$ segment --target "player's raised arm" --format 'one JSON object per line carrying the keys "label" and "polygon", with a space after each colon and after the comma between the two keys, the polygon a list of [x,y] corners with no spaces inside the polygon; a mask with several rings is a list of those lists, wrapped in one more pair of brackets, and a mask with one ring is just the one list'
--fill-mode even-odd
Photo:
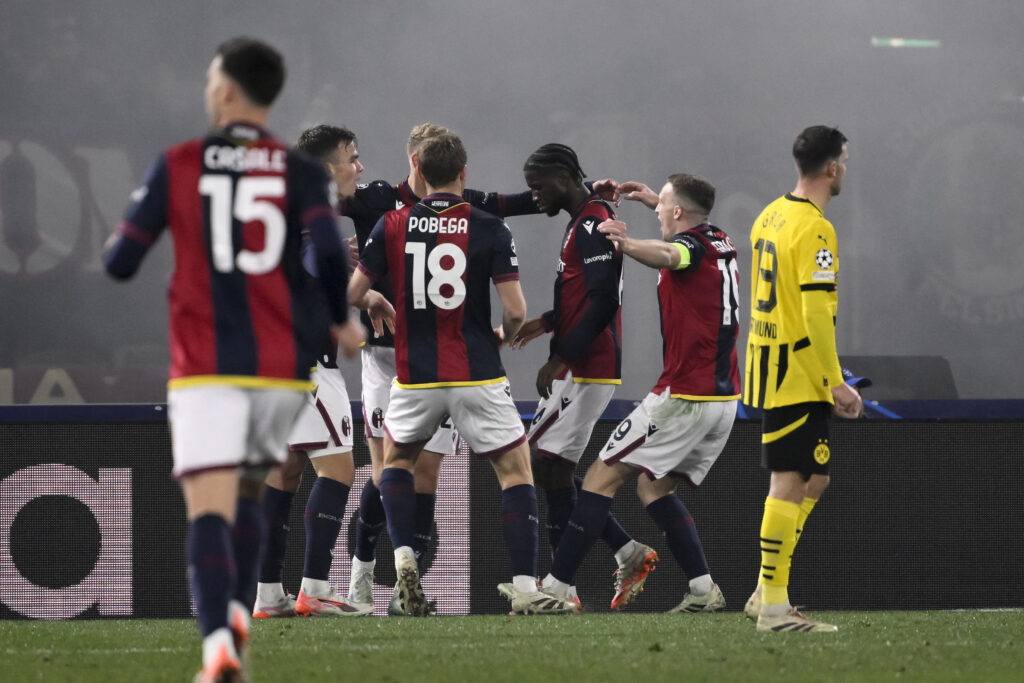
{"label": "player's raised arm", "polygon": [[634,181],[628,181],[618,185],[617,198],[623,198],[630,201],[639,201],[652,210],[656,208],[659,199],[659,195],[646,185],[642,183]]}

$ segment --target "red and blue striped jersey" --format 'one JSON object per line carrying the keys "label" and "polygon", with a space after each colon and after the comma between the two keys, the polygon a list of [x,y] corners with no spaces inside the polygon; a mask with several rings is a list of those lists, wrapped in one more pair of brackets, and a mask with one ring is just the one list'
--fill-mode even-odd
{"label": "red and blue striped jersey", "polygon": [[342,323],[346,317],[345,289],[348,272],[335,214],[328,198],[329,178],[321,165],[290,149],[256,126],[240,123],[167,149],[153,166],[144,184],[133,193],[133,200],[103,261],[112,276],[124,279],[134,274],[148,249],[168,226],[173,237],[175,265],[169,288],[170,386],[206,381],[254,386],[306,386],[325,321],[314,310],[322,301],[308,295],[315,282],[302,267],[302,231],[307,230],[314,246],[320,283],[326,293],[332,320]]}
{"label": "red and blue striped jersey", "polygon": [[413,206],[384,214],[368,238],[358,268],[372,280],[386,278],[391,284],[397,316],[395,342],[397,382],[404,387],[469,386],[501,381],[505,375],[491,321],[490,285],[518,279],[518,264],[511,232],[499,218],[474,207],[460,197],[450,194],[433,194]]}
{"label": "red and blue striped jersey", "polygon": [[563,238],[554,290],[554,310],[549,314],[553,333],[550,347],[551,353],[566,362],[576,382],[621,384],[621,313],[622,255],[597,227],[603,221],[614,217],[614,212],[607,203],[592,197],[574,211]]}
{"label": "red and blue striped jersey", "polygon": [[[343,201],[339,211],[354,222],[358,248],[361,253],[372,230],[383,215],[389,211],[397,210],[417,204],[420,200],[406,179],[397,185],[381,180],[359,186],[353,198]],[[529,191],[513,194],[486,192],[466,188],[463,193],[463,199],[479,209],[500,217],[534,214],[540,212]],[[383,334],[379,336],[371,332],[366,344],[390,347],[394,345],[390,331],[385,328]],[[375,283],[374,289],[382,293],[390,302],[394,302],[393,293],[386,278]],[[368,314],[362,311],[361,318],[366,329],[372,330]]]}
{"label": "red and blue striped jersey", "polygon": [[741,391],[736,348],[739,325],[738,293],[739,281],[735,247],[727,235],[714,226],[703,224],[675,235],[672,241],[687,250],[690,256],[690,264],[677,270],[663,269],[659,271],[658,290],[663,341],[664,370],[653,390],[657,394],[669,387],[672,396],[695,400],[729,400],[739,398]]}

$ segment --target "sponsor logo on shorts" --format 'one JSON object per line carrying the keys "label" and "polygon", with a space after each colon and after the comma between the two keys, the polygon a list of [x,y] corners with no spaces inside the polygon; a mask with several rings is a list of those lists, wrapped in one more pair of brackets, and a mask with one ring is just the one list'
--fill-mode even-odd
{"label": "sponsor logo on shorts", "polygon": [[823,465],[829,461],[830,457],[830,449],[826,440],[820,440],[814,451],[814,458],[817,463]]}

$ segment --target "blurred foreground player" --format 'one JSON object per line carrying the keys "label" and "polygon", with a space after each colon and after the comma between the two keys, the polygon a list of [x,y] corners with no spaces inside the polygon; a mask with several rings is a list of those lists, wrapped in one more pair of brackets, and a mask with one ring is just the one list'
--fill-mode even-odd
{"label": "blurred foreground player", "polygon": [[[371,233],[349,288],[352,301],[361,307],[373,281],[385,277],[391,281],[397,317],[395,343],[397,375],[384,425],[387,434],[380,488],[395,556],[401,599],[406,613],[419,616],[427,610],[413,545],[416,509],[413,470],[421,448],[448,415],[475,454],[490,459],[502,489],[502,525],[514,581],[508,592],[514,611],[528,615],[571,612],[575,606],[539,593],[536,581],[537,507],[525,434],[498,351],[502,341],[516,334],[527,308],[518,279],[518,265],[511,233],[501,220],[472,206],[462,198],[466,175],[466,152],[459,137],[446,132],[427,141],[419,152],[419,169],[429,192],[417,205],[385,214]],[[502,327],[492,330],[490,318],[490,284],[493,280],[503,306]]]}
{"label": "blurred foreground player", "polygon": [[[269,534],[260,562],[259,580],[253,616],[257,618],[299,616],[357,616],[370,614],[370,606],[354,604],[334,591],[328,580],[332,561],[354,475],[351,405],[344,378],[337,364],[337,345],[325,334],[311,378],[317,386],[307,399],[288,441],[288,457],[284,465],[267,475],[262,510]],[[352,198],[362,169],[354,133],[341,126],[319,125],[302,132],[296,148],[324,164],[335,185],[338,199]],[[298,602],[284,591],[282,577],[291,505],[307,460],[311,462],[317,475],[306,505],[304,519],[306,536],[302,579]],[[390,305],[377,293],[376,304],[393,313]],[[350,318],[349,325],[362,331],[356,318]]]}
{"label": "blurred foreground player", "polygon": [[616,490],[639,471],[637,494],[658,526],[674,556],[690,580],[690,590],[673,612],[713,612],[724,608],[726,599],[713,581],[692,516],[674,492],[681,481],[697,487],[723,450],[734,422],[740,390],[735,344],[738,332],[738,274],[735,248],[726,234],[706,221],[716,198],[713,185],[688,173],[671,175],[658,195],[641,183],[623,183],[619,191],[657,211],[662,239],[637,240],[628,236],[625,222],[609,219],[597,226],[622,252],[648,267],[659,269],[658,293],[663,341],[664,366],[660,379],[640,405],[617,427],[584,479],[581,493],[542,590],[564,598],[581,563],[603,527]]}
{"label": "blurred foreground player", "polygon": [[835,332],[838,298],[836,287],[839,266],[836,231],[822,213],[832,197],[841,193],[848,157],[846,138],[838,129],[815,125],[802,131],[792,146],[799,176],[795,189],[768,205],[755,221],[751,231],[752,254],[751,315],[746,362],[744,403],[763,410],[761,462],[772,473],[760,533],[762,559],[758,586],[745,607],[746,616],[756,620],[758,631],[835,632],[837,627],[808,618],[793,607],[787,594],[791,560],[805,521],[829,483],[829,423],[832,413],[847,418],[859,417],[863,406],[859,393],[845,382],[837,354]]}
{"label": "blurred foreground player", "polygon": [[[519,349],[541,334],[552,332],[549,359],[537,372],[536,386],[542,400],[538,403],[529,433],[533,469],[546,494],[550,548],[554,554],[565,531],[583,481],[573,475],[595,425],[611,399],[616,384],[621,384],[621,280],[622,256],[607,237],[596,229],[601,222],[615,216],[610,206],[593,194],[583,181],[584,176],[575,151],[565,145],[550,142],[532,153],[524,165],[524,177],[542,211],[554,217],[564,210],[569,216],[557,264],[553,308],[539,317],[526,321],[511,344]],[[619,564],[611,609],[626,605],[642,590],[643,584],[658,558],[654,550],[633,540],[609,513],[602,535]],[[574,589],[567,595],[579,605]]]}
{"label": "blurred foreground player", "polygon": [[208,136],[168,148],[156,161],[104,253],[105,269],[116,279],[132,277],[148,249],[168,225],[174,238],[175,267],[169,290],[171,364],[168,397],[175,475],[182,483],[189,521],[187,558],[203,647],[203,662],[198,681],[230,681],[242,679],[242,655],[248,639],[248,607],[254,599],[261,527],[258,498],[268,467],[279,464],[289,432],[311,386],[309,379],[318,329],[302,294],[308,282],[301,263],[302,232],[309,231],[335,334],[344,342],[346,355],[356,352],[356,340],[345,334],[347,264],[335,216],[328,197],[328,178],[322,167],[294,153],[264,130],[269,108],[283,85],[285,72],[281,54],[262,42],[240,37],[220,45],[208,69],[204,101],[213,130]]}

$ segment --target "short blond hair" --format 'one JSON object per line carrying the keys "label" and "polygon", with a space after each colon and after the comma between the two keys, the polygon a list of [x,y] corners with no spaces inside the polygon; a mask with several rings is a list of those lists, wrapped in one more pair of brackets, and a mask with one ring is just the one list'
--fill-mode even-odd
{"label": "short blond hair", "polygon": [[407,144],[407,153],[410,155],[415,152],[419,152],[426,141],[430,139],[451,132],[446,128],[439,125],[428,123],[424,123],[416,126],[411,130]]}

